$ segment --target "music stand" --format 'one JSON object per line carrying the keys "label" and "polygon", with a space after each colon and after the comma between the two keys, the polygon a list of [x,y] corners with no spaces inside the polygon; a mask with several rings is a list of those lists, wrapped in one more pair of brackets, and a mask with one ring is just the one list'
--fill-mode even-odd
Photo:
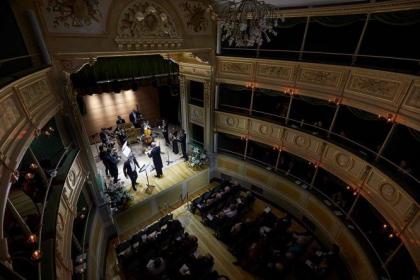
{"label": "music stand", "polygon": [[150,184],[148,176],[147,168],[148,168],[150,164],[145,164],[140,168],[139,173],[144,172],[145,172],[146,176],[146,182],[147,180],[146,188],[145,192],[148,194],[149,194],[154,190],[152,189],[156,186]]}
{"label": "music stand", "polygon": [[169,155],[169,148],[168,147],[166,148],[167,154],[167,160],[166,160],[168,167],[170,164],[170,163],[174,162],[170,160]]}

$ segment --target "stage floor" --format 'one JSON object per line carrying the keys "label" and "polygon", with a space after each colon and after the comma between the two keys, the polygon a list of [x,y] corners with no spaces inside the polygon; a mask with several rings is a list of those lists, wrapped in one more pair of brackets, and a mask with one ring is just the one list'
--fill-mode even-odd
{"label": "stage floor", "polygon": [[[166,146],[163,138],[156,138],[156,142],[160,142],[162,155],[162,160],[164,165],[163,172],[163,177],[159,178],[155,178],[156,172],[154,169],[152,159],[147,156],[144,152],[145,148],[143,144],[133,144],[129,146],[134,154],[140,166],[146,165],[147,173],[149,180],[149,184],[153,186],[150,193],[146,193],[147,185],[146,172],[141,172],[137,180],[137,181],[140,184],[136,186],[137,191],[132,190],[130,178],[124,178],[123,165],[126,158],[121,152],[121,147],[118,147],[118,154],[121,155],[121,159],[118,165],[120,183],[133,195],[133,199],[129,204],[134,205],[170,187],[183,181],[189,177],[199,173],[201,171],[195,171],[188,167],[182,156],[181,149],[178,154],[174,154],[171,147]],[[100,142],[97,144],[91,145],[91,149],[94,156],[99,173],[104,177],[108,187],[112,185],[112,177],[105,176],[105,168],[98,155]],[[168,153],[169,155],[170,164],[168,166]]]}

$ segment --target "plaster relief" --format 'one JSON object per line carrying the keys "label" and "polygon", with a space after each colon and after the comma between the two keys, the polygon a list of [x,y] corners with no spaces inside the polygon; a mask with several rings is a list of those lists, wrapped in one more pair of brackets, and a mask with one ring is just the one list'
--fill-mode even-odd
{"label": "plaster relief", "polygon": [[220,64],[221,72],[227,73],[238,74],[250,75],[251,73],[252,65],[248,63],[230,62],[223,62]]}
{"label": "plaster relief", "polygon": [[19,121],[22,117],[22,114],[18,107],[15,97],[11,96],[10,96],[0,101],[0,123],[2,124],[0,127],[0,143],[3,142],[3,137],[8,136],[13,128],[17,125]]}
{"label": "plaster relief", "polygon": [[388,183],[384,183],[379,186],[379,191],[383,199],[392,204],[394,204],[398,203],[400,197],[400,193],[398,192],[394,186]]}
{"label": "plaster relief", "polygon": [[197,2],[197,3],[192,4],[191,1],[186,1],[181,5],[186,15],[186,23],[187,27],[195,32],[199,32],[207,29],[208,24],[209,22],[208,15],[206,11],[206,7],[202,5],[203,4]]}
{"label": "plaster relief", "polygon": [[43,0],[39,8],[43,17],[43,20],[49,32],[54,33],[83,34],[103,34],[106,30],[106,19],[112,0]]}
{"label": "plaster relief", "polygon": [[364,95],[371,96],[381,99],[389,101],[393,101],[398,93],[399,93],[400,83],[395,81],[376,78],[364,76],[353,75],[351,78],[347,88],[352,91],[360,93]]}
{"label": "plaster relief", "polygon": [[120,16],[117,27],[117,36],[115,39],[120,49],[126,49],[163,48],[178,48],[182,46],[183,41],[181,32],[172,14],[162,6],[153,1],[149,1],[137,0],[128,5],[123,11]]}
{"label": "plaster relief", "polygon": [[309,83],[314,84],[331,87],[337,88],[339,86],[341,79],[342,74],[340,72],[324,71],[303,68],[300,72],[299,79],[297,79],[301,82]]}
{"label": "plaster relief", "polygon": [[348,155],[343,153],[337,152],[335,156],[335,161],[337,165],[338,166],[346,170],[350,170],[353,167],[354,163],[354,159],[353,159]]}
{"label": "plaster relief", "polygon": [[274,65],[262,64],[258,64],[257,67],[257,77],[267,78],[274,79],[286,80],[288,81],[292,79],[292,70],[294,70],[290,67],[286,67]]}
{"label": "plaster relief", "polygon": [[39,104],[46,99],[47,96],[51,94],[47,80],[45,78],[32,84],[26,87],[20,89],[21,94],[26,107],[31,111]]}

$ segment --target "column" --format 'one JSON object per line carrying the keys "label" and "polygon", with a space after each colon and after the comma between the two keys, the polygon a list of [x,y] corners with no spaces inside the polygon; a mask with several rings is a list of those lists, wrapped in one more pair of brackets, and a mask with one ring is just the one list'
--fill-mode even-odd
{"label": "column", "polygon": [[214,137],[213,120],[214,97],[214,94],[211,94],[211,82],[210,80],[206,80],[205,82],[204,80],[204,114],[205,118],[204,123],[204,146],[208,153],[214,153],[213,146]]}
{"label": "column", "polygon": [[187,138],[187,142],[188,144],[190,139],[189,130],[189,124],[188,120],[189,116],[188,115],[189,111],[188,100],[188,91],[187,93],[188,87],[188,81],[182,73],[179,77],[180,92],[181,116],[181,127],[185,130]]}

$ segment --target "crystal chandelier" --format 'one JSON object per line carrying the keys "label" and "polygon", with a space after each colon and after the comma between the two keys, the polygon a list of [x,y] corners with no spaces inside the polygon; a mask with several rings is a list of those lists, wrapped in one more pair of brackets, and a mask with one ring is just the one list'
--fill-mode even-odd
{"label": "crystal chandelier", "polygon": [[256,45],[260,47],[265,39],[269,43],[271,35],[276,36],[277,34],[274,29],[278,24],[277,19],[273,17],[274,7],[260,0],[231,0],[225,2],[223,6],[220,7],[219,18],[221,22],[222,32],[222,41],[228,40],[229,46],[234,44],[238,47],[251,47]]}

